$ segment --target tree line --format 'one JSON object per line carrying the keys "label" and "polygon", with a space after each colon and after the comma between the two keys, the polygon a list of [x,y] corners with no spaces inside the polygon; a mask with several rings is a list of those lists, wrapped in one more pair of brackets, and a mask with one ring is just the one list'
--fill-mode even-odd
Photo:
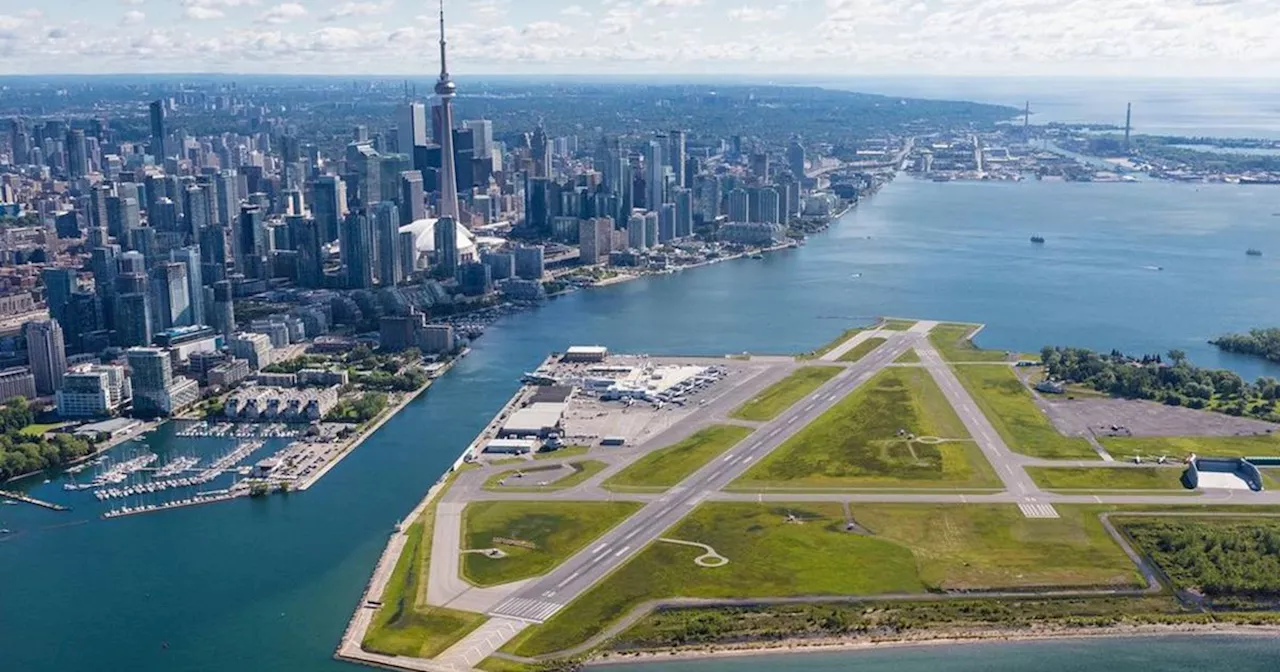
{"label": "tree line", "polygon": [[1228,334],[1208,342],[1223,351],[1254,356],[1264,358],[1270,361],[1280,363],[1280,328],[1267,328],[1265,329],[1255,329],[1243,334]]}
{"label": "tree line", "polygon": [[1125,524],[1125,530],[1143,552],[1161,567],[1178,588],[1198,591],[1210,597],[1280,598],[1280,523],[1260,520],[1242,521],[1140,520]]}
{"label": "tree line", "polygon": [[1128,356],[1114,350],[1106,356],[1086,349],[1047,346],[1040,352],[1046,373],[1051,378],[1074,384],[1081,384],[1117,397],[1154,400],[1170,405],[1214,410],[1237,416],[1245,415],[1273,420],[1278,418],[1275,401],[1280,397],[1280,381],[1264,376],[1251,384],[1232,371],[1202,368],[1188,364],[1184,351],[1172,350],[1164,355]]}
{"label": "tree line", "polygon": [[25,399],[19,398],[0,405],[0,481],[32,472],[63,466],[78,458],[88,455],[94,447],[90,441],[67,434],[56,434],[49,438],[24,434],[20,431],[34,421],[34,414]]}

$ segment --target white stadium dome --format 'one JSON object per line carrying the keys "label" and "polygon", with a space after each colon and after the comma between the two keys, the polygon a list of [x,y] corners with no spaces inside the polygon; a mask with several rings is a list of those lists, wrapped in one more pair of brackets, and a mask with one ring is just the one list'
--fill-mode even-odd
{"label": "white stadium dome", "polygon": [[[420,254],[435,252],[435,226],[439,219],[427,218],[418,220],[400,228],[400,233],[409,232],[414,233],[415,249]],[[455,223],[457,249],[459,258],[473,257],[477,254],[476,241],[471,232],[462,223]]]}

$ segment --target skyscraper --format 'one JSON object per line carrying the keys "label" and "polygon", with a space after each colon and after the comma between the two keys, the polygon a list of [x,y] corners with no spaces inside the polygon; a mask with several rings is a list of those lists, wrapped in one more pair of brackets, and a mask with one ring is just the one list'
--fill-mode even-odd
{"label": "skyscraper", "polygon": [[401,172],[400,177],[400,221],[402,225],[408,225],[425,217],[424,185],[422,173],[416,170]]}
{"label": "skyscraper", "polygon": [[287,221],[294,247],[297,252],[296,279],[299,286],[309,288],[319,288],[323,286],[324,277],[323,268],[324,258],[322,248],[323,242],[318,221],[313,217],[292,216]]}
{"label": "skyscraper", "polygon": [[649,142],[645,158],[645,177],[647,192],[645,206],[652,211],[657,211],[664,202],[664,191],[665,173],[663,161],[663,147],[661,141],[653,140]]}
{"label": "skyscraper", "polygon": [[797,180],[803,180],[805,176],[806,158],[806,153],[804,147],[800,143],[798,139],[793,139],[790,143],[787,150],[787,160],[792,176]]}
{"label": "skyscraper", "polygon": [[745,189],[738,187],[729,192],[728,217],[730,222],[740,223],[749,222],[751,218],[749,193]]}
{"label": "skyscraper", "polygon": [[77,269],[65,267],[46,268],[41,271],[41,276],[46,288],[46,296],[48,308],[51,317],[61,323],[65,321],[65,310],[71,299],[72,295],[77,289]]}
{"label": "skyscraper", "polygon": [[210,326],[225,336],[230,336],[236,329],[233,304],[233,292],[230,281],[220,280],[212,284],[213,308],[210,314]]}
{"label": "skyscraper", "polygon": [[319,232],[325,243],[338,239],[339,235],[339,224],[347,212],[347,202],[346,185],[339,177],[332,175],[323,175],[313,184],[313,202],[312,206],[313,214],[319,227]]}
{"label": "skyscraper", "polygon": [[151,152],[157,163],[162,164],[164,160],[168,156],[165,144],[166,131],[165,124],[165,108],[162,100],[158,100],[150,103],[151,148]]}
{"label": "skyscraper", "polygon": [[222,170],[213,179],[216,191],[216,197],[213,209],[216,221],[224,226],[229,226],[240,209],[239,179],[235,170]]}
{"label": "skyscraper", "polygon": [[530,143],[535,175],[539,177],[550,178],[552,165],[551,152],[551,143],[541,124],[535,129]]}
{"label": "skyscraper", "polygon": [[343,263],[346,268],[347,289],[367,289],[373,287],[374,237],[371,216],[362,211],[353,211],[348,214],[343,223],[344,231],[340,250]]}
{"label": "skyscraper", "polygon": [[491,158],[493,153],[493,147],[494,139],[492,122],[488,120],[468,120],[464,122],[464,127],[471,130],[473,134],[473,144],[475,157],[483,159]]}
{"label": "skyscraper", "polygon": [[67,173],[71,179],[76,179],[86,176],[89,171],[89,154],[85,134],[82,129],[72,129],[66,133]]}
{"label": "skyscraper", "polygon": [[208,199],[208,192],[196,185],[192,185],[185,188],[183,192],[183,208],[186,224],[186,233],[194,238],[200,235],[203,228],[211,224],[208,217],[209,208]]}
{"label": "skyscraper", "polygon": [[671,167],[675,177],[674,182],[677,187],[686,187],[685,167],[687,159],[686,140],[686,133],[682,130],[674,130],[669,133],[669,140],[670,156],[667,162]]}
{"label": "skyscraper", "polygon": [[437,275],[447,278],[455,277],[459,264],[457,249],[457,224],[450,219],[442,218],[436,222],[433,232],[433,239],[436,256]]}
{"label": "skyscraper", "polygon": [[579,224],[579,238],[581,263],[588,265],[596,264],[608,259],[608,255],[612,248],[613,220],[609,217],[605,216],[589,220],[582,220]]}
{"label": "skyscraper", "polygon": [[377,241],[377,264],[379,284],[385,287],[395,286],[404,280],[404,272],[401,266],[400,241],[399,231],[400,225],[399,208],[393,202],[381,202],[374,207],[375,234]]}
{"label": "skyscraper", "polygon": [[171,250],[171,259],[175,262],[182,263],[186,268],[187,293],[191,311],[191,324],[207,324],[203,298],[203,275],[201,265],[201,254],[198,246],[190,246],[182,248]]}
{"label": "skyscraper", "polygon": [[154,328],[158,331],[174,327],[191,326],[193,322],[191,313],[189,289],[185,264],[174,262],[160,264],[152,269],[151,284]]}
{"label": "skyscraper", "polygon": [[781,211],[781,203],[779,194],[774,188],[768,187],[760,190],[759,195],[759,212],[758,221],[765,223],[777,224],[782,222]]}
{"label": "skyscraper", "polygon": [[693,220],[694,204],[693,193],[691,189],[681,187],[675,190],[674,196],[675,208],[675,236],[679,239],[693,235]]}
{"label": "skyscraper", "polygon": [[41,394],[52,394],[61,388],[67,365],[62,330],[57,320],[26,322],[24,331],[26,336],[31,371],[35,378],[37,392]]}
{"label": "skyscraper", "polygon": [[424,146],[428,143],[425,107],[422,103],[410,102],[398,106],[396,114],[397,136],[397,152],[412,156],[414,146]]}

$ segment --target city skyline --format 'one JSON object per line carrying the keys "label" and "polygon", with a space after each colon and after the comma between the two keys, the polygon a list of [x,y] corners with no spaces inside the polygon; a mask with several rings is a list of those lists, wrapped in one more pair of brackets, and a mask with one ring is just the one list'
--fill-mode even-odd
{"label": "city skyline", "polygon": [[[481,0],[449,6],[453,53],[464,66],[457,74],[711,74],[828,75],[914,74],[1165,75],[1263,76],[1280,51],[1270,38],[1280,27],[1280,6],[1260,0],[1082,0],[1066,4],[1048,0],[923,0],[909,4],[867,0],[607,0],[601,2]],[[217,72],[233,73],[430,75],[435,69],[435,2],[322,0],[119,0],[94,4],[68,0],[42,5],[6,0],[0,3],[0,74]]]}

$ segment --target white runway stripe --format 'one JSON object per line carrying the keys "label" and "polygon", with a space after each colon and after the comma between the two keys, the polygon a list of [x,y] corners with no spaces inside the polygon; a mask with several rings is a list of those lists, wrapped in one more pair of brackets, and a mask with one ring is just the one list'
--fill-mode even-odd
{"label": "white runway stripe", "polygon": [[521,598],[512,598],[500,604],[492,611],[491,615],[511,618],[539,623],[543,622],[565,606],[561,603],[539,600],[533,600]]}
{"label": "white runway stripe", "polygon": [[1051,504],[1045,504],[1025,503],[1019,503],[1019,507],[1024,516],[1028,518],[1059,518],[1059,514]]}

